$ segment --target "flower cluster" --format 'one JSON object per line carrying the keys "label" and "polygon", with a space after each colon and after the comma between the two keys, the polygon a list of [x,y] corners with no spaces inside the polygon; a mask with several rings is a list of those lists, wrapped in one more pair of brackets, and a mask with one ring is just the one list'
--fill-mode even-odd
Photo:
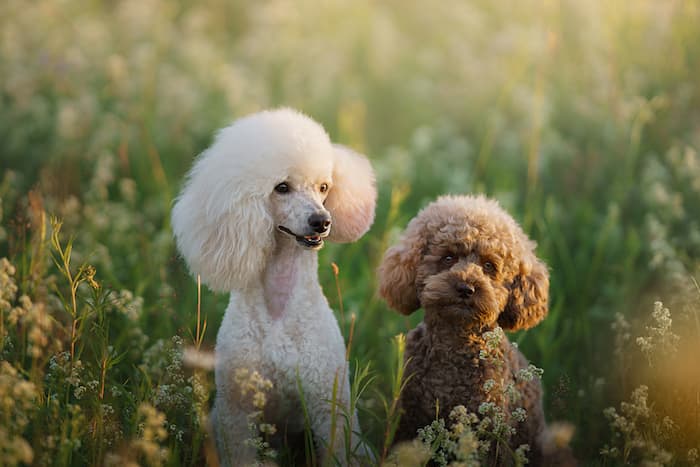
{"label": "flower cluster", "polygon": [[32,358],[39,359],[61,350],[62,346],[62,342],[54,337],[55,329],[54,319],[49,312],[45,303],[33,303],[31,299],[26,295],[22,295],[18,300],[19,304],[10,311],[8,318],[8,324],[15,326],[21,326],[26,332],[28,345],[27,349]]}
{"label": "flower cluster", "polygon": [[[700,374],[697,370],[697,363],[692,355],[686,355],[679,350],[684,344],[682,337],[674,332],[670,310],[657,300],[654,304],[651,316],[652,324],[645,327],[645,335],[636,338],[637,350],[644,358],[648,369],[642,373],[646,382],[633,388],[629,401],[622,401],[618,408],[610,406],[603,413],[609,423],[612,439],[601,450],[602,456],[628,463],[656,466],[669,465],[687,460],[692,466],[694,454],[698,452],[697,437],[700,433],[695,415],[700,407],[697,400],[682,386],[687,386],[692,392],[700,388]],[[631,362],[635,355],[623,346],[630,341],[630,325],[620,326],[619,319],[615,329],[617,333],[624,333],[626,337],[618,340],[621,346],[621,355],[627,353]],[[694,352],[694,346],[683,347],[686,352]],[[675,394],[670,394],[666,388],[671,387]],[[695,338],[700,337],[699,326]]]}
{"label": "flower cluster", "polygon": [[[427,459],[431,459],[436,465],[456,467],[478,466],[488,462],[488,457],[494,445],[501,440],[510,438],[517,431],[505,421],[505,415],[494,403],[486,402],[479,407],[479,414],[469,413],[465,407],[460,405],[453,408],[449,415],[451,423],[449,429],[443,419],[434,420],[430,425],[418,430],[418,438],[412,442],[400,445],[396,448],[390,461],[397,463],[392,465],[403,465],[399,460],[410,455],[416,456],[416,461],[405,465],[423,465]],[[529,445],[520,445],[512,453],[512,461],[517,465],[522,465],[528,462],[527,455]],[[515,409],[514,418],[523,420],[526,416],[524,409]]]}
{"label": "flower cluster", "polygon": [[0,258],[0,312],[6,313],[10,311],[18,290],[14,277],[16,270],[7,258]]}
{"label": "flower cluster", "polygon": [[393,467],[424,467],[431,458],[431,448],[419,439],[416,439],[409,442],[404,442],[397,445],[392,451],[386,463],[386,465]]}
{"label": "flower cluster", "polygon": [[117,311],[125,315],[130,321],[134,322],[138,321],[142,314],[143,310],[143,298],[139,296],[135,296],[130,290],[122,289],[118,294],[114,293],[114,305]]}
{"label": "flower cluster", "polygon": [[689,277],[700,272],[700,263],[692,258],[700,247],[700,236],[697,218],[699,213],[700,195],[700,160],[696,147],[673,144],[663,155],[648,159],[643,176],[643,183],[647,188],[644,192],[643,200],[648,207],[645,232],[649,240],[650,250],[650,266],[665,277],[665,281],[682,290],[691,288]]}
{"label": "flower cluster", "polygon": [[665,358],[672,356],[677,352],[677,347],[680,337],[672,331],[672,321],[669,309],[664,307],[662,303],[658,301],[654,303],[654,309],[652,313],[652,318],[655,323],[646,327],[649,335],[637,337],[636,342],[648,360],[650,365],[653,365],[654,359],[658,356]]}
{"label": "flower cluster", "polygon": [[266,403],[266,392],[273,388],[271,381],[261,376],[257,370],[252,371],[247,368],[238,368],[235,372],[234,377],[234,381],[239,390],[240,394],[242,398],[249,398],[252,402],[253,407],[259,410],[263,409]]}
{"label": "flower cluster", "polygon": [[39,392],[37,387],[32,382],[28,381],[8,361],[0,361],[0,456],[5,464],[12,465],[22,463],[31,464],[34,458],[34,452],[28,440],[24,438],[24,432],[30,421],[30,417],[36,409]]}
{"label": "flower cluster", "polygon": [[631,338],[630,329],[630,325],[629,323],[623,314],[619,312],[615,314],[615,318],[611,326],[614,333],[614,354],[618,361],[622,364],[622,361],[625,357],[627,344]]}
{"label": "flower cluster", "polygon": [[484,332],[482,336],[484,340],[484,348],[479,351],[479,358],[486,361],[489,365],[493,365],[500,368],[503,364],[503,357],[501,349],[501,343],[505,336],[503,330],[498,325],[492,330]]}
{"label": "flower cluster", "polygon": [[657,425],[655,415],[648,405],[648,387],[641,385],[633,391],[630,402],[622,402],[619,413],[614,407],[605,408],[604,415],[609,421],[617,442],[621,443],[623,447],[611,446],[607,445],[601,450],[601,454],[606,457],[622,459],[626,463],[638,457],[644,460],[644,464],[650,466],[661,466],[669,464],[673,458],[672,453],[663,448],[656,438],[648,438],[646,434],[650,424],[654,425],[651,431],[658,431],[662,437],[670,437],[669,428],[673,428],[673,422],[666,418],[663,423]]}
{"label": "flower cluster", "polygon": [[250,438],[246,440],[246,444],[254,447],[260,460],[269,460],[277,458],[277,452],[272,449],[266,437],[276,434],[276,429],[275,425],[265,423],[263,419],[263,410],[267,402],[267,393],[274,387],[270,380],[265,378],[256,370],[251,370],[247,368],[237,368],[234,374],[234,382],[239,391],[241,399],[250,402],[252,409],[248,415],[248,425],[250,433]]}
{"label": "flower cluster", "polygon": [[159,445],[167,438],[167,431],[165,427],[167,424],[165,415],[154,407],[147,403],[143,403],[138,407],[139,427],[139,438],[132,443],[133,447],[137,449],[146,460],[147,464],[152,466],[156,465],[160,465],[167,460],[168,454],[168,450]]}

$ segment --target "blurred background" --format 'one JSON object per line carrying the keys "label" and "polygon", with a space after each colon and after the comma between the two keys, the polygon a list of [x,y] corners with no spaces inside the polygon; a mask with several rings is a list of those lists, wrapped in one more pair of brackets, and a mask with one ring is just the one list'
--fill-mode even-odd
{"label": "blurred background", "polygon": [[[211,348],[228,297],[203,291],[201,313],[208,320],[205,333],[196,337],[198,288],[177,256],[169,224],[169,210],[194,157],[211,143],[215,130],[244,114],[271,107],[291,105],[321,122],[334,140],[368,154],[378,175],[379,200],[374,228],[356,245],[328,245],[320,255],[320,280],[347,338],[355,314],[351,359],[359,368],[369,365],[374,379],[361,401],[363,427],[375,445],[382,444],[391,376],[396,372],[392,337],[415,326],[422,313],[406,318],[390,311],[375,293],[375,269],[383,252],[423,205],[445,193],[484,193],[499,200],[538,243],[538,254],[551,266],[550,316],[533,330],[510,336],[533,363],[544,369],[546,417],[574,425],[572,446],[584,465],[698,465],[700,442],[700,155],[700,3],[693,0],[442,1],[430,4],[414,0],[240,1],[42,1],[4,0],[0,5],[0,254],[8,258],[1,269],[2,366],[0,392],[10,394],[20,382],[32,385],[0,414],[7,440],[0,447],[9,463],[73,465],[116,463],[136,453],[144,464],[196,465],[204,461],[204,432],[199,421],[209,409],[213,375],[182,367],[183,347]],[[71,243],[73,281],[82,276],[77,305],[65,302],[74,283],[52,263],[51,214],[62,219],[58,245]],[[143,427],[151,423],[168,431],[145,438]],[[339,298],[331,262],[339,266]],[[94,265],[95,273],[79,269],[82,263]],[[101,285],[90,291],[88,275]],[[82,369],[73,375],[79,355]]]}

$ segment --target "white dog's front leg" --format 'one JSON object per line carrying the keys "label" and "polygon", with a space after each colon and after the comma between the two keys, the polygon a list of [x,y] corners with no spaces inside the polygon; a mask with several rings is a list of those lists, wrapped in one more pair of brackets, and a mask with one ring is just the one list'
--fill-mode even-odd
{"label": "white dog's front leg", "polygon": [[252,435],[249,428],[248,417],[240,407],[233,407],[222,397],[217,397],[211,417],[220,464],[223,467],[250,466],[256,461],[256,452],[253,446],[246,442]]}
{"label": "white dog's front leg", "polygon": [[356,411],[350,414],[349,408],[350,392],[348,380],[346,379],[337,383],[337,393],[333,401],[333,384],[332,380],[322,393],[318,387],[309,389],[306,396],[308,401],[312,398],[316,403],[308,407],[312,429],[316,442],[321,466],[350,465],[364,465],[362,458],[370,459],[371,455],[355,432],[361,432]]}
{"label": "white dog's front leg", "polygon": [[331,411],[326,411],[313,427],[314,433],[318,437],[320,466],[355,466],[370,465],[373,456],[371,452],[354,432],[359,432],[359,426],[356,413],[352,414],[352,426],[348,425],[345,415],[341,412],[336,413],[335,428],[333,425]]}

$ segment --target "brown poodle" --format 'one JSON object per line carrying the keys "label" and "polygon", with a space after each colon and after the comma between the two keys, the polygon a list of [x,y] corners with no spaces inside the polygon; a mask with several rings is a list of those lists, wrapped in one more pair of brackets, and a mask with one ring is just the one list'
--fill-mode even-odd
{"label": "brown poodle", "polygon": [[[444,196],[427,206],[409,224],[398,244],[388,249],[379,268],[380,293],[392,308],[407,315],[421,307],[425,310],[424,322],[408,333],[405,353],[406,369],[405,388],[401,396],[403,415],[396,434],[395,443],[416,438],[417,430],[430,424],[436,417],[446,419],[453,407],[463,405],[471,413],[478,414],[481,403],[493,402],[504,412],[510,425],[517,429],[508,444],[513,450],[522,444],[528,444],[530,465],[560,464],[552,457],[551,436],[547,433],[541,400],[542,390],[538,377],[527,381],[518,377],[518,371],[529,367],[523,354],[500,332],[486,359],[483,352],[488,348],[483,334],[498,327],[511,331],[532,328],[547,315],[549,279],[547,266],[534,255],[535,243],[529,239],[517,223],[494,201],[481,196]],[[502,389],[513,383],[522,397],[515,400],[484,383],[491,379]],[[490,456],[494,462],[506,464],[513,458],[497,453],[493,447]],[[514,410],[520,407],[526,410],[527,418],[521,422],[511,419]]]}

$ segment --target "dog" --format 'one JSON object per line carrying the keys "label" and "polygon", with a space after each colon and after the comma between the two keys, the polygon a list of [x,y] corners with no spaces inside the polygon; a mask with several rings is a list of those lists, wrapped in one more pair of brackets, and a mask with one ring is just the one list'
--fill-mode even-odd
{"label": "dog", "polygon": [[[410,314],[422,306],[425,313],[423,322],[408,333],[405,351],[405,385],[400,401],[403,413],[395,435],[395,443],[416,438],[418,429],[429,425],[437,418],[445,419],[453,408],[460,405],[479,417],[483,402],[491,402],[505,415],[504,422],[517,429],[507,442],[512,452],[524,443],[530,446],[530,465],[576,465],[556,459],[570,457],[555,445],[546,425],[542,404],[542,389],[538,377],[527,378],[528,363],[524,356],[496,327],[511,331],[531,328],[544,319],[548,311],[549,273],[546,264],[535,256],[535,243],[529,239],[518,224],[494,201],[481,196],[444,196],[425,207],[408,225],[398,243],[387,250],[378,269],[380,294],[392,308],[404,314]],[[513,458],[497,452],[492,443],[488,466],[497,463],[508,465]],[[517,408],[525,409],[526,419],[518,422],[512,418]],[[502,392],[511,383],[520,397],[508,397]]]}
{"label": "dog", "polygon": [[[177,246],[190,270],[214,291],[230,292],[230,300],[217,336],[215,369],[216,393],[212,421],[218,452],[223,465],[245,465],[256,461],[256,450],[245,441],[252,437],[249,427],[250,416],[256,409],[239,381],[242,374],[255,374],[271,383],[263,409],[265,424],[275,424],[278,433],[271,438],[277,445],[306,429],[303,400],[321,462],[332,460],[344,465],[354,458],[370,455],[362,441],[356,413],[349,413],[350,393],[344,340],[319,283],[317,251],[327,242],[354,242],[372,226],[377,195],[373,170],[367,158],[345,147],[333,144],[322,126],[304,114],[286,107],[245,116],[219,132],[212,145],[197,158],[172,209],[172,224]],[[336,386],[335,406],[329,402]],[[348,428],[344,422],[344,413],[350,421]],[[351,439],[346,448],[345,434]]]}

